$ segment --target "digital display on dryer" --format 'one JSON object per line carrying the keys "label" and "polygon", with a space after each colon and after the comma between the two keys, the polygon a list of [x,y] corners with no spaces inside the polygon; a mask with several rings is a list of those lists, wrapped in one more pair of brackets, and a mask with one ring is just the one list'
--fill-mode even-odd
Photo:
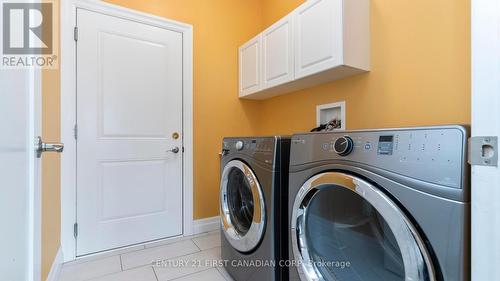
{"label": "digital display on dryer", "polygon": [[250,144],[250,148],[251,150],[255,150],[257,147],[257,142],[256,140],[252,140]]}
{"label": "digital display on dryer", "polygon": [[378,150],[377,154],[380,155],[392,155],[393,153],[393,142],[394,136],[392,135],[384,135],[379,137]]}

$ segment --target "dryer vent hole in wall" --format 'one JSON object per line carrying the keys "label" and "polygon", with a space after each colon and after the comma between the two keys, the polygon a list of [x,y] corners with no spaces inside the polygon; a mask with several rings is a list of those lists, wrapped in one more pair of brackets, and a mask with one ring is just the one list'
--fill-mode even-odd
{"label": "dryer vent hole in wall", "polygon": [[345,111],[346,105],[345,101],[332,103],[317,105],[316,108],[316,125],[317,127],[311,130],[312,132],[317,131],[323,131],[346,130],[346,113]]}

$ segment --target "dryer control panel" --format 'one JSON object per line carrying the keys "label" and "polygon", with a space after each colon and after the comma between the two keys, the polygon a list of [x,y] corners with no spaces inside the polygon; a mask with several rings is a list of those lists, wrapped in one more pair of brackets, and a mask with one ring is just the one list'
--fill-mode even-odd
{"label": "dryer control panel", "polygon": [[223,140],[222,155],[224,156],[229,154],[233,154],[237,153],[246,155],[254,159],[265,163],[266,164],[273,164],[274,158],[274,154],[276,145],[276,141],[275,137],[265,137],[253,138],[246,137],[242,138],[226,138]]}
{"label": "dryer control panel", "polygon": [[[349,161],[371,166],[404,176],[452,188],[461,188],[466,160],[466,149],[467,133],[464,127],[458,126],[449,126],[445,127],[430,127],[402,129],[351,131],[341,132],[297,134],[292,137],[291,154],[291,166],[321,161],[337,161],[341,163]],[[352,142],[352,147],[347,146]]]}

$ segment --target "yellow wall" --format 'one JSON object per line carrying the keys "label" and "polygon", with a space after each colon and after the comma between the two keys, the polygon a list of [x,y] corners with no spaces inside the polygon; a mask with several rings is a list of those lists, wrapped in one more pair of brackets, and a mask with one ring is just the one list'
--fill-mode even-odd
{"label": "yellow wall", "polygon": [[[196,219],[217,215],[219,164],[218,154],[222,136],[265,134],[283,134],[308,130],[315,125],[315,105],[345,100],[347,108],[347,129],[461,123],[470,124],[470,0],[422,0],[418,1],[396,0],[371,0],[372,69],[370,73],[333,82],[260,102],[238,100],[237,95],[237,47],[246,41],[300,4],[301,0],[108,0],[112,3],[192,24],[194,28],[194,150],[194,215]],[[59,246],[59,224],[60,220],[59,199],[59,157],[46,155],[43,165],[43,280],[47,274]],[[59,140],[59,72],[45,70],[43,79],[44,135],[45,139]]]}
{"label": "yellow wall", "polygon": [[[421,0],[417,1],[397,0],[371,0],[371,72],[292,93],[265,101],[259,106],[264,119],[259,134],[283,134],[309,130],[315,126],[315,105],[346,100],[347,129],[448,124],[455,123],[470,124],[470,0]],[[263,13],[264,25],[268,26],[301,4],[303,0],[263,0]]]}
{"label": "yellow wall", "polygon": [[[44,281],[49,272],[60,245],[60,155],[47,153],[43,155],[42,164],[42,259],[42,276]],[[43,119],[42,123],[43,129],[42,133],[44,141],[56,141],[60,140],[60,107],[59,72],[52,70],[44,70],[42,74],[43,80],[42,90],[43,94],[42,103]]]}
{"label": "yellow wall", "polygon": [[[42,159],[42,214],[41,219],[42,227],[41,231],[42,239],[42,261],[41,268],[42,280],[46,279],[60,246],[60,155],[49,153],[45,153]],[[42,137],[47,142],[60,141],[60,95],[59,70],[42,70]],[[53,36],[58,36],[58,32]]]}

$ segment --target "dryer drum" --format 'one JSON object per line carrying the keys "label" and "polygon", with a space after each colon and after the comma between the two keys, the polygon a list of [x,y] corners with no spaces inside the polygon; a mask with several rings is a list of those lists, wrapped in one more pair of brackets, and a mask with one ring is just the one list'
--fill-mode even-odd
{"label": "dryer drum", "polygon": [[266,217],[263,193],[260,185],[253,171],[243,162],[239,160],[232,160],[225,165],[221,179],[220,202],[221,223],[224,235],[232,246],[237,250],[241,252],[249,252],[255,249],[263,237]]}
{"label": "dryer drum", "polygon": [[336,172],[326,172],[315,176],[306,181],[297,193],[292,210],[291,233],[293,256],[297,262],[301,280],[341,280],[358,281],[367,280],[394,281],[398,280],[435,281],[436,277],[430,256],[420,235],[407,217],[392,200],[375,186],[354,176]]}
{"label": "dryer drum", "polygon": [[229,171],[228,180],[227,199],[230,216],[232,218],[235,229],[240,235],[244,235],[249,231],[253,219],[254,203],[250,185],[243,172],[238,169],[234,168]]}

